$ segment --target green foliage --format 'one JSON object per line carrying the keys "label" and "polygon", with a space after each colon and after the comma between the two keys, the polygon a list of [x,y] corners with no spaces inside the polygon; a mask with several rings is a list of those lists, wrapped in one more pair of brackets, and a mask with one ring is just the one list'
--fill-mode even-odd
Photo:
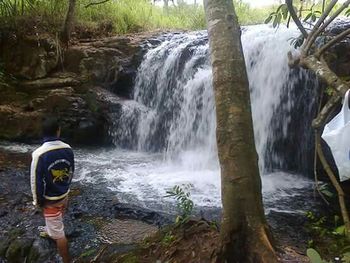
{"label": "green foliage", "polygon": [[[325,254],[331,257],[340,256],[344,258],[346,255],[348,258],[350,251],[350,242],[345,235],[345,227],[342,223],[339,216],[335,215],[332,219],[324,216],[320,217],[311,212],[307,212],[306,215],[308,219],[306,226],[308,230],[313,237],[313,240],[309,240],[308,243],[309,248],[315,248]],[[312,255],[316,255],[313,250],[310,250]],[[326,261],[310,261],[313,262],[328,262]],[[310,259],[309,252],[308,254]]]}
{"label": "green foliage", "polygon": [[310,260],[311,263],[329,263],[329,262],[322,259],[319,253],[315,250],[311,248],[307,250],[307,255]]}
{"label": "green foliage", "polygon": [[253,8],[248,4],[244,2],[241,0],[233,0],[238,19],[241,25],[250,25],[259,24],[263,23],[268,14],[272,12],[274,7],[273,6],[261,8]]}
{"label": "green foliage", "polygon": [[[166,12],[161,7],[152,5],[150,0],[125,0],[111,1],[101,4],[85,7],[93,1],[89,0],[78,0],[76,10],[77,24],[86,29],[98,31],[106,25],[109,25],[111,32],[120,34],[158,29],[189,29],[193,30],[204,29],[206,25],[203,7],[196,5],[184,5],[172,7]],[[18,25],[22,20],[30,18],[36,21],[39,27],[46,24],[46,29],[54,28],[53,32],[60,30],[68,7],[68,0],[24,0],[20,1],[12,0],[0,0],[0,19],[14,27]]]}
{"label": "green foliage", "polygon": [[273,27],[277,27],[282,21],[282,19],[287,19],[289,13],[288,8],[286,4],[281,4],[277,9],[277,10],[269,14],[269,15],[265,21],[266,24],[271,22],[272,20],[273,22]]}
{"label": "green foliage", "polygon": [[342,258],[342,262],[345,263],[350,263],[350,252],[346,252],[348,253],[344,253]]}
{"label": "green foliage", "polygon": [[[329,261],[322,259],[319,253],[314,249],[310,248],[311,249],[307,249],[307,255],[310,260],[310,263],[331,263],[334,261]],[[342,257],[338,257],[337,256],[338,260],[337,262],[350,263],[350,252],[343,254]]]}
{"label": "green foliage", "polygon": [[319,188],[320,192],[326,197],[330,198],[334,198],[335,196],[334,192],[331,191],[329,187],[329,184],[324,183],[320,185]]}
{"label": "green foliage", "polygon": [[164,235],[162,239],[162,243],[167,246],[171,244],[175,239],[175,237],[172,233],[172,231],[167,232],[165,235]]}
{"label": "green foliage", "polygon": [[[84,32],[96,32],[108,34],[123,34],[133,32],[148,31],[158,29],[172,29],[201,30],[206,28],[206,20],[203,6],[183,3],[173,6],[171,3],[166,10],[159,6],[152,5],[150,0],[120,0],[116,1],[112,0],[105,3],[86,7],[93,0],[78,0],[76,10],[76,22],[77,28]],[[0,29],[5,26],[17,30],[21,27],[24,27],[23,31],[27,33],[36,33],[41,31],[53,33],[57,33],[61,29],[68,6],[68,0],[0,0]],[[258,24],[263,22],[265,17],[272,11],[272,7],[264,8],[253,8],[248,4],[240,0],[233,0],[240,24],[245,25]]]}
{"label": "green foliage", "polygon": [[325,226],[326,218],[325,216],[321,217],[319,217],[315,216],[313,212],[308,211],[306,214],[307,218],[308,218],[309,222],[307,225],[308,228],[311,232],[319,237],[324,237],[327,233],[329,231]]}
{"label": "green foliage", "polygon": [[345,16],[349,17],[350,15],[350,7],[349,9],[345,11]]}
{"label": "green foliage", "polygon": [[183,188],[177,185],[176,185],[171,189],[165,192],[168,194],[164,197],[170,197],[174,198],[177,202],[177,207],[178,207],[180,211],[180,215],[176,218],[176,223],[181,224],[186,222],[189,218],[192,212],[194,204],[192,200],[191,201],[191,196],[189,191],[192,187],[193,186],[190,184],[183,186]]}
{"label": "green foliage", "polygon": [[[316,1],[309,1],[301,0],[299,1],[294,1],[294,8],[295,12],[299,17],[299,19],[306,23],[312,23],[316,22],[318,18],[322,15],[322,1],[314,2]],[[276,10],[270,13],[266,17],[265,22],[266,24],[272,22],[273,27],[278,27],[280,24],[290,20],[290,16],[289,11],[286,4],[280,4]],[[350,9],[344,12],[344,15],[350,16]],[[337,10],[339,6],[339,4],[332,10],[331,14]],[[330,3],[327,1],[326,5]]]}
{"label": "green foliage", "polygon": [[321,11],[317,10],[313,10],[313,6],[310,11],[311,12],[307,14],[304,19],[304,22],[307,22],[309,19],[311,22],[315,22],[321,15],[322,14]]}

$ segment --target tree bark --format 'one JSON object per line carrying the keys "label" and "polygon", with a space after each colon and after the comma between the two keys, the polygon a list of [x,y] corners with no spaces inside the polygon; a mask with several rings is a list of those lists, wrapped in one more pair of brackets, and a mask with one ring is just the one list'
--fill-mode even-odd
{"label": "tree bark", "polygon": [[261,262],[272,263],[277,262],[276,255],[271,241],[271,237],[264,213],[261,190],[261,180],[259,174],[257,153],[255,148],[248,81],[240,37],[240,29],[233,5],[232,0],[205,0],[204,3],[208,25],[208,30],[211,52],[211,59],[213,70],[213,83],[215,94],[217,122],[217,142],[221,171],[223,213],[221,228],[221,241],[218,262],[251,262],[257,263]]}
{"label": "tree bark", "polygon": [[318,60],[315,55],[310,55],[307,57],[302,57],[299,61],[299,65],[305,68],[310,70],[315,73],[317,77],[326,83],[336,91],[336,92],[329,100],[318,115],[313,122],[313,128],[318,129],[324,124],[324,122],[328,116],[330,111],[341,99],[345,94],[349,88],[349,84],[343,80],[338,77],[328,66],[325,62]]}
{"label": "tree bark", "polygon": [[73,31],[74,27],[75,20],[75,16],[76,0],[69,0],[69,5],[65,20],[63,28],[61,32],[61,40],[63,44],[67,46],[70,40],[71,32]]}

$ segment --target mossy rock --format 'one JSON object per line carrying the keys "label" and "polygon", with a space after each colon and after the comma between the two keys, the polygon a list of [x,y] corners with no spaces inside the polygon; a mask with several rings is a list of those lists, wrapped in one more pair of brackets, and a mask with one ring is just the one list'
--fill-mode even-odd
{"label": "mossy rock", "polygon": [[48,259],[52,257],[56,252],[56,246],[52,240],[39,238],[34,241],[30,250],[28,254],[27,261],[29,263],[48,262]]}
{"label": "mossy rock", "polygon": [[2,239],[4,240],[0,240],[0,257],[5,257],[6,253],[7,250],[10,244],[10,240],[8,239]]}
{"label": "mossy rock", "polygon": [[5,258],[10,262],[13,263],[22,263],[26,257],[28,255],[33,242],[33,239],[21,238],[17,238],[12,241],[6,252]]}

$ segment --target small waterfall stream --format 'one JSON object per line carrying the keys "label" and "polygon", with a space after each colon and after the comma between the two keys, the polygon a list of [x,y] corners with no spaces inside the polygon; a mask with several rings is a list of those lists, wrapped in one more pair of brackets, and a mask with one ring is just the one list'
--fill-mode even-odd
{"label": "small waterfall stream", "polygon": [[[123,113],[115,133],[117,145],[124,141],[131,134],[135,135],[128,146],[139,151],[164,152],[164,157],[168,160],[180,159],[190,165],[194,169],[212,166],[218,167],[215,131],[216,126],[214,97],[212,85],[212,76],[209,55],[207,32],[195,32],[191,33],[171,35],[159,46],[149,50],[139,68],[134,87],[134,99],[137,103],[134,108],[125,106]],[[286,54],[292,49],[291,44],[293,37],[298,36],[298,31],[293,29],[281,28],[277,30],[264,25],[244,28],[242,39],[249,78],[256,145],[260,160],[260,168],[262,173],[270,172],[275,169],[280,169],[286,166],[286,154],[276,151],[276,142],[285,139],[290,133],[290,126],[292,118],[292,110],[296,102],[295,92],[305,88],[301,85],[308,83],[311,91],[316,91],[317,82],[302,70],[291,70],[288,66]],[[314,105],[313,100],[316,94],[310,94],[305,98],[305,105],[310,104],[309,114],[300,119],[310,122]],[[299,155],[296,148],[294,154]],[[133,125],[129,125],[131,118]]]}
{"label": "small waterfall stream", "polygon": [[[146,54],[138,70],[134,88],[134,101],[123,105],[122,113],[111,130],[115,145],[134,150],[138,154],[154,158],[153,161],[138,165],[126,173],[125,177],[118,175],[119,181],[115,189],[135,197],[147,206],[154,202],[159,206],[166,189],[178,184],[192,183],[192,195],[196,204],[200,206],[220,206],[220,182],[215,133],[216,124],[214,99],[207,33],[203,32],[168,34],[160,45],[149,50]],[[284,210],[286,206],[280,200],[286,197],[297,195],[300,190],[311,185],[307,178],[289,172],[304,172],[312,149],[310,145],[311,135],[310,125],[315,112],[315,97],[318,84],[314,77],[301,70],[289,69],[286,54],[291,50],[295,51],[291,44],[293,39],[298,36],[298,30],[281,27],[277,30],[265,25],[244,27],[242,38],[250,86],[256,147],[259,155],[260,170],[263,175],[263,186],[265,205],[272,209]]]}
{"label": "small waterfall stream", "polygon": [[[113,122],[109,129],[115,148],[75,149],[77,167],[74,180],[113,191],[120,201],[139,205],[156,210],[171,212],[177,209],[172,200],[165,198],[166,190],[176,185],[191,184],[191,196],[197,208],[211,207],[217,210],[221,205],[220,186],[220,171],[217,153],[215,133],[216,128],[215,109],[208,41],[206,31],[163,35],[162,42],[147,51],[140,66],[135,80],[133,100],[117,99],[116,108],[109,116]],[[265,25],[244,27],[242,38],[249,79],[256,146],[259,157],[259,165],[262,176],[264,201],[267,211],[275,210],[293,213],[309,207],[311,202],[305,202],[305,193],[312,195],[312,181],[305,176],[312,151],[311,142],[311,121],[315,113],[315,101],[318,84],[314,77],[302,70],[290,69],[287,64],[287,52],[294,49],[291,45],[292,38],[298,36],[298,31],[281,27],[277,30]],[[4,145],[0,143],[0,147],[10,149],[18,147],[27,151],[32,150],[33,146]]]}

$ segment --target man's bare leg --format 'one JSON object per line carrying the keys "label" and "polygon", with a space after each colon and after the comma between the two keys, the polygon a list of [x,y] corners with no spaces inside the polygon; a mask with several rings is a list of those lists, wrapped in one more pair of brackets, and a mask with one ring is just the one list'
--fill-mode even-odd
{"label": "man's bare leg", "polygon": [[59,255],[62,257],[64,263],[70,263],[70,257],[68,247],[68,242],[66,238],[66,237],[58,239],[57,238],[56,242]]}

